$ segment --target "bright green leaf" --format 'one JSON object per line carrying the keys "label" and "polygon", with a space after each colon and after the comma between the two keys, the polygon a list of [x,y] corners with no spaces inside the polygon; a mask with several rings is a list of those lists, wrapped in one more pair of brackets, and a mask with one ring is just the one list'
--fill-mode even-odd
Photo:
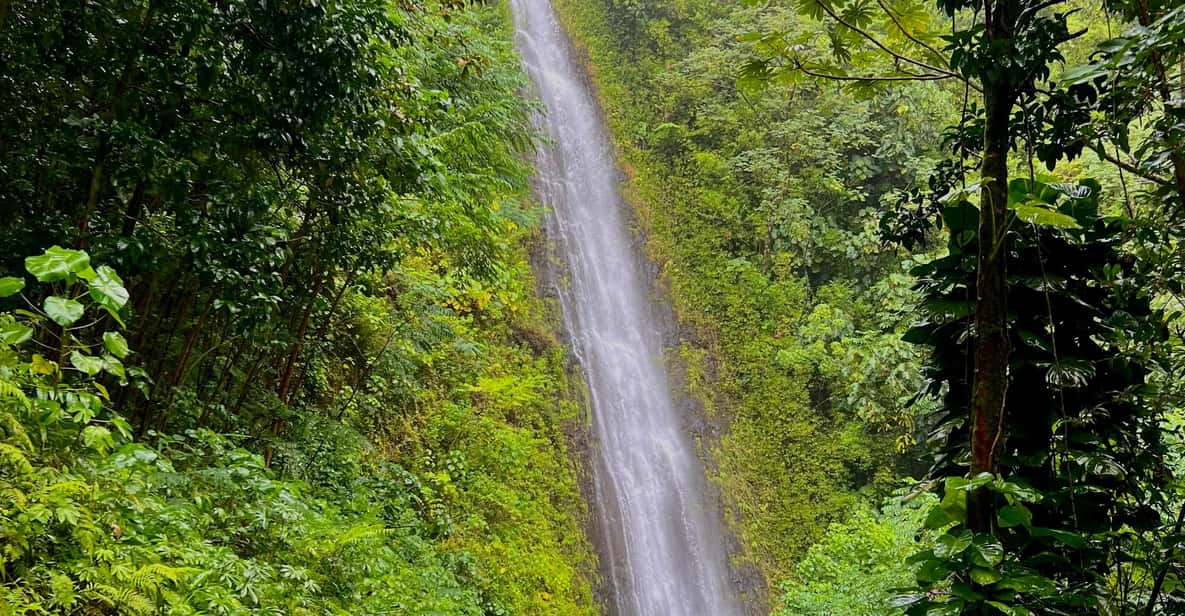
{"label": "bright green leaf", "polygon": [[103,335],[104,346],[110,354],[117,358],[122,359],[126,358],[131,352],[127,341],[122,335],[116,332],[105,332]]}
{"label": "bright green leaf", "polygon": [[64,327],[68,326],[76,322],[83,316],[84,310],[84,306],[79,302],[75,300],[58,296],[49,296],[44,303],[43,308],[47,316],[58,324]]}
{"label": "bright green leaf", "polygon": [[13,277],[2,277],[0,280],[0,298],[12,296],[22,290],[25,286],[25,281],[23,278]]}
{"label": "bright green leaf", "polygon": [[65,249],[58,246],[53,246],[45,251],[43,255],[25,258],[26,270],[41,282],[52,282],[66,280],[89,268],[89,255],[84,251]]}
{"label": "bright green leaf", "polygon": [[973,567],[970,572],[970,577],[975,583],[983,586],[987,586],[993,584],[1002,578],[999,572],[992,569]]}
{"label": "bright green leaf", "polygon": [[104,363],[102,359],[82,354],[76,350],[70,353],[69,358],[71,365],[80,371],[88,375],[94,376],[104,369]]}
{"label": "bright green leaf", "polygon": [[123,324],[119,314],[120,309],[128,302],[129,294],[120,278],[112,268],[105,266],[101,266],[96,269],[94,278],[89,281],[89,293],[93,300],[110,314],[119,322]]}
{"label": "bright green leaf", "polygon": [[11,321],[6,323],[0,324],[0,342],[12,345],[22,344],[32,338],[33,333],[33,329],[17,321]]}
{"label": "bright green leaf", "polygon": [[84,428],[82,432],[82,439],[85,446],[105,453],[113,447],[114,443],[111,432],[106,427],[91,425]]}
{"label": "bright green leaf", "polygon": [[1030,204],[1019,205],[1014,207],[1014,211],[1019,219],[1037,225],[1065,229],[1081,228],[1076,219],[1065,214],[1040,205],[1033,205],[1032,201]]}
{"label": "bright green leaf", "polygon": [[110,355],[104,355],[102,358],[102,369],[124,381],[127,377],[126,372],[122,362]]}

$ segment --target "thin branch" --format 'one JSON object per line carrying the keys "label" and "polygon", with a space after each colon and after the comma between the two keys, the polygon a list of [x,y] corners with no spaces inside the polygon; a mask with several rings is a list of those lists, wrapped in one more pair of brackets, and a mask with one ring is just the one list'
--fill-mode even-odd
{"label": "thin branch", "polygon": [[1108,153],[1101,145],[1087,142],[1087,146],[1102,159],[1114,164],[1120,168],[1136,175],[1146,180],[1162,186],[1170,185],[1170,181],[1145,171],[1136,166]]}
{"label": "thin branch", "polygon": [[948,74],[914,74],[891,76],[861,76],[833,75],[814,71],[805,67],[797,58],[792,59],[796,69],[810,76],[822,79],[841,81],[868,82],[890,82],[913,81],[933,81],[950,79],[955,77]]}
{"label": "thin branch", "polygon": [[1019,24],[1025,20],[1035,15],[1042,10],[1060,4],[1064,3],[1068,0],[1048,0],[1026,8],[1018,15],[1016,22]]}
{"label": "thin branch", "polygon": [[[942,62],[945,67],[949,68],[949,62],[945,56],[933,47],[919,39],[906,29],[892,9],[886,4],[884,0],[876,0],[882,9],[890,18],[905,37],[929,51]],[[1054,0],[1060,2],[1066,0]]]}

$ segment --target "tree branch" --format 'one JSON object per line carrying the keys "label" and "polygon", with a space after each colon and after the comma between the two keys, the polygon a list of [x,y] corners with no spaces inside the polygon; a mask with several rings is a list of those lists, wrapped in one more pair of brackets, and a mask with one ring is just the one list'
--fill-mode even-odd
{"label": "tree branch", "polygon": [[839,81],[868,82],[891,82],[914,81],[935,81],[957,78],[949,74],[914,74],[883,76],[864,76],[832,75],[815,71],[806,67],[796,58],[792,58],[795,68],[803,73],[816,78]]}
{"label": "tree branch", "polygon": [[1166,186],[1170,184],[1169,180],[1155,175],[1143,170],[1136,166],[1110,154],[1099,144],[1087,142],[1087,147],[1102,159],[1115,165],[1124,170],[1134,174],[1146,180],[1162,186]]}
{"label": "tree branch", "polygon": [[[943,54],[930,45],[922,41],[916,37],[906,29],[892,9],[886,4],[884,0],[876,0],[882,9],[890,18],[903,35],[913,42],[921,46],[930,52],[941,61],[944,66],[949,68],[949,62]],[[1066,0],[1052,0],[1059,2]]]}
{"label": "tree branch", "polygon": [[1064,3],[1068,0],[1045,0],[1045,1],[1027,8],[1022,11],[1017,18],[1017,24],[1021,23],[1025,20],[1035,15],[1042,10],[1060,4]]}
{"label": "tree branch", "polygon": [[[848,22],[841,17],[825,2],[817,2],[818,6],[824,10],[830,17],[840,24],[858,34],[890,56],[899,60],[916,66],[932,73],[943,75],[947,78],[954,78],[965,82],[978,91],[982,92],[981,87],[971,83],[962,76],[948,70],[938,67],[910,58],[892,50],[870,33]],[[931,80],[937,78],[927,78]]]}

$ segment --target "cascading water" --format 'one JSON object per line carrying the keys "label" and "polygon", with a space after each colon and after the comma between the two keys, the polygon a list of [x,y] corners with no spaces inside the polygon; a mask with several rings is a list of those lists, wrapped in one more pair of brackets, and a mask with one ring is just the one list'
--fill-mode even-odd
{"label": "cascading water", "polygon": [[605,132],[599,108],[585,84],[566,37],[548,0],[512,0],[519,51],[548,113],[538,119],[555,144],[541,148],[537,156],[536,193],[548,208],[547,233],[566,257],[568,280],[559,290],[567,331],[590,384],[597,449],[593,477],[599,514],[601,558],[607,570],[611,609],[622,616],[736,616],[743,612],[729,569],[721,522],[707,495],[704,472],[674,403],[663,364],[660,322],[650,301],[647,282],[627,228],[627,216],[619,192],[615,156]]}

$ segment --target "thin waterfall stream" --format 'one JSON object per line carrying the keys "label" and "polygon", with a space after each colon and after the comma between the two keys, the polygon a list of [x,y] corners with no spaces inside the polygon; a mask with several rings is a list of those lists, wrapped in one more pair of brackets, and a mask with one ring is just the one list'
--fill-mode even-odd
{"label": "thin waterfall stream", "polygon": [[617,162],[596,101],[585,82],[565,34],[548,0],[512,0],[518,49],[547,112],[537,119],[553,142],[537,152],[536,192],[547,209],[547,233],[565,259],[566,284],[558,284],[567,334],[589,382],[595,441],[593,484],[600,548],[611,610],[620,616],[732,616],[744,613],[729,565],[722,521],[707,492],[705,472],[674,399],[663,359],[663,329],[652,300],[644,262],[639,256],[628,228],[628,211],[620,195]]}

